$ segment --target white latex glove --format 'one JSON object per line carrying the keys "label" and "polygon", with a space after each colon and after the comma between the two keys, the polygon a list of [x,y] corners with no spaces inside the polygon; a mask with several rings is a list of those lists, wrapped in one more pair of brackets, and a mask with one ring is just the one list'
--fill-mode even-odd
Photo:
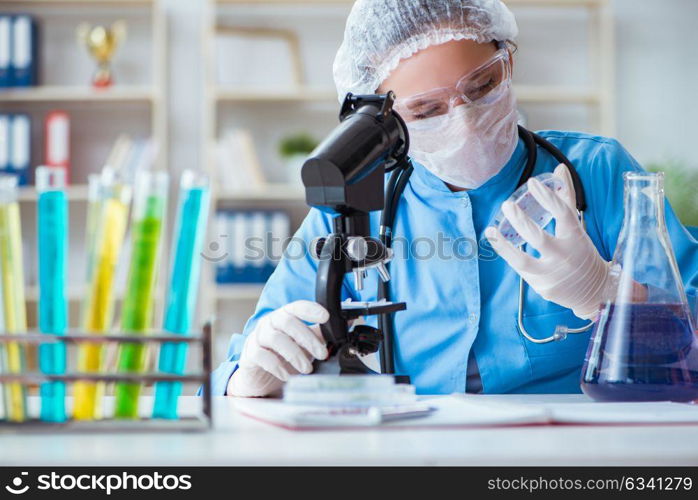
{"label": "white latex glove", "polygon": [[[325,360],[329,355],[318,324],[328,321],[329,314],[323,306],[311,301],[299,300],[288,304],[262,317],[246,340],[237,369],[228,383],[227,394],[232,396],[251,397],[263,397],[278,393],[290,375],[311,373],[313,369],[312,362],[315,359]],[[309,327],[304,321],[316,324]]]}
{"label": "white latex glove", "polygon": [[507,201],[502,206],[503,213],[520,236],[540,253],[541,257],[536,258],[515,247],[503,237],[497,228],[488,227],[484,233],[497,253],[543,298],[572,310],[576,316],[585,319],[594,319],[605,297],[611,264],[602,259],[578,218],[575,206],[575,194],[570,174],[562,163],[555,170],[554,174],[564,182],[565,188],[557,194],[532,177],[528,182],[530,192],[542,207],[552,214],[556,222],[555,235],[551,235],[537,225],[515,204]]}

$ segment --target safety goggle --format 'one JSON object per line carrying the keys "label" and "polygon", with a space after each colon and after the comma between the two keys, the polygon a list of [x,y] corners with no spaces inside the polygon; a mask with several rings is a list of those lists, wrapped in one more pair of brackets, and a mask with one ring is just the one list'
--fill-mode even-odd
{"label": "safety goggle", "polygon": [[406,122],[413,122],[447,114],[456,106],[463,104],[486,104],[495,100],[507,89],[511,79],[511,71],[509,51],[506,43],[497,42],[498,49],[494,56],[484,64],[460,78],[454,86],[434,89],[402,99],[397,99],[393,107]]}

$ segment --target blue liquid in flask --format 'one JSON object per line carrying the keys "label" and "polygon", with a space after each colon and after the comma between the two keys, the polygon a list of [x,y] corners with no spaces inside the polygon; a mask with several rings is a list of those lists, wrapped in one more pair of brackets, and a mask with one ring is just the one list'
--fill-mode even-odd
{"label": "blue liquid in flask", "polygon": [[689,317],[688,307],[684,304],[643,304],[611,304],[596,325],[587,354],[581,387],[584,393],[598,401],[688,401],[698,399],[698,338],[694,332]]}
{"label": "blue liquid in flask", "polygon": [[665,217],[664,177],[662,173],[638,172],[624,172],[624,219],[614,254],[604,303],[590,342],[582,372],[581,388],[585,393],[597,401],[689,401],[698,399],[698,344],[681,276],[666,228]]}

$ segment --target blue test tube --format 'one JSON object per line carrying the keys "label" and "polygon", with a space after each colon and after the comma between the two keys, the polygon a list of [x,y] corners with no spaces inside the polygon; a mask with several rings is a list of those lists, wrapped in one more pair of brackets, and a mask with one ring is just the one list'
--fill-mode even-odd
{"label": "blue test tube", "polygon": [[[201,252],[209,210],[210,191],[208,179],[205,174],[186,169],[181,176],[179,196],[172,255],[173,260],[167,297],[164,324],[164,330],[169,333],[185,336],[190,331],[195,313],[200,271]],[[155,389],[154,418],[177,419],[177,402],[182,389],[181,382],[157,382]],[[183,344],[164,343],[161,349],[159,359],[159,369],[161,373],[182,374],[185,368],[187,345]]]}
{"label": "blue test tube", "polygon": [[[66,258],[68,243],[68,203],[65,191],[65,169],[58,167],[42,167],[36,168],[36,187],[38,195],[38,212],[37,216],[39,267],[39,329],[43,334],[64,335],[67,325],[67,305],[65,293]],[[42,420],[52,422],[62,422],[66,420],[65,402],[66,388],[64,382],[46,382],[40,385],[41,405],[40,416]],[[64,374],[66,367],[66,348],[63,343],[41,344],[39,351],[41,371],[46,374]]]}

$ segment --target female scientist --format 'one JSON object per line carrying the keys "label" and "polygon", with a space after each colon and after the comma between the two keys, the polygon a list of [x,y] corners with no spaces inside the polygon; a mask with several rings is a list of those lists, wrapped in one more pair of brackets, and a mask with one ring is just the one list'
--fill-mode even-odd
{"label": "female scientist", "polygon": [[[575,168],[588,204],[581,223],[575,208],[576,193],[569,170],[549,152],[539,147],[531,176],[553,171],[566,185],[557,194],[531,179],[528,189],[555,218],[555,234],[542,231],[516,207],[504,201],[514,192],[529,159],[527,141],[517,133],[517,106],[511,83],[513,43],[518,31],[513,15],[500,0],[357,0],[349,16],[343,42],[334,62],[334,78],[341,101],[347,92],[358,94],[396,92],[395,108],[406,121],[411,139],[410,154],[415,168],[398,205],[394,227],[395,258],[391,263],[391,298],[408,303],[406,311],[395,314],[395,372],[409,375],[419,393],[483,392],[488,393],[571,393],[580,391],[580,373],[591,328],[555,342],[535,343],[524,336],[541,339],[551,336],[558,325],[581,329],[597,316],[609,275],[609,265],[623,219],[623,172],[642,169],[616,140],[574,132],[545,131],[538,133],[562,153]],[[241,335],[233,334],[227,359],[213,374],[213,394],[258,397],[278,393],[289,375],[312,372],[312,360],[328,357],[318,325],[329,318],[326,309],[313,302],[317,264],[308,252],[285,256],[267,283],[255,311]],[[698,283],[698,245],[668,208],[667,226],[685,284]],[[295,236],[306,243],[332,232],[331,216],[312,209]],[[527,243],[528,253],[507,243],[490,223],[500,207]],[[377,278],[370,275],[360,294],[348,278],[344,285],[344,297],[363,301],[376,300]],[[521,318],[524,331],[519,324],[519,276],[525,280]],[[371,216],[372,234],[378,235],[379,213]]]}

